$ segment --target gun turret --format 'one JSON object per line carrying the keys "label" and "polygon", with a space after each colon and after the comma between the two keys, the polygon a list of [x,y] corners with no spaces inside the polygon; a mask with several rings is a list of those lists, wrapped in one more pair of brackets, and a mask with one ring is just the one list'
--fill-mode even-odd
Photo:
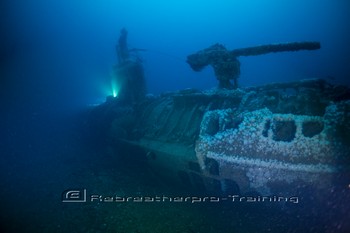
{"label": "gun turret", "polygon": [[[195,71],[201,71],[205,66],[210,65],[214,68],[214,70],[216,77],[219,81],[219,87],[222,88],[232,89],[238,87],[238,78],[240,74],[240,63],[237,58],[240,56],[254,56],[261,55],[269,53],[282,52],[289,52],[303,50],[316,50],[321,48],[320,42],[292,42],[290,43],[285,43],[264,45],[245,48],[237,49],[229,51],[222,45],[217,43],[203,50],[201,50],[196,53],[192,54],[187,57],[187,62],[191,67]],[[234,84],[231,84],[230,80],[234,80]]]}

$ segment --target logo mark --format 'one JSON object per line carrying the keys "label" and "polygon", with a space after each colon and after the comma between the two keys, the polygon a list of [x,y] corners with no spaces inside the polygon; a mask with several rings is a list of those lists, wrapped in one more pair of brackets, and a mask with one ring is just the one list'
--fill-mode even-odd
{"label": "logo mark", "polygon": [[86,202],[86,189],[73,189],[71,190],[67,190],[62,193],[62,202]]}

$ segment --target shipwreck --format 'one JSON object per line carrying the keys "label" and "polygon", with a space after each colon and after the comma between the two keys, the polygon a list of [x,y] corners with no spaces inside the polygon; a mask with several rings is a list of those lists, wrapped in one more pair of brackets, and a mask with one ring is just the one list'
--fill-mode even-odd
{"label": "shipwreck", "polygon": [[116,155],[128,160],[141,162],[152,168],[161,178],[173,184],[207,193],[226,194],[239,194],[256,193],[260,195],[298,195],[306,189],[316,190],[315,195],[322,199],[325,191],[331,187],[334,181],[345,174],[349,174],[350,144],[350,89],[346,86],[334,85],[320,79],[313,79],[282,83],[273,83],[252,87],[238,87],[239,63],[236,57],[258,55],[272,52],[295,51],[303,49],[312,50],[321,48],[319,42],[302,42],[260,46],[230,51],[218,44],[188,56],[187,61],[196,72],[208,65],[212,65],[219,81],[219,88],[201,91],[192,89],[181,90],[156,96],[145,96],[132,103],[118,97],[109,97],[106,102],[91,110],[89,126],[96,136],[105,138]]}

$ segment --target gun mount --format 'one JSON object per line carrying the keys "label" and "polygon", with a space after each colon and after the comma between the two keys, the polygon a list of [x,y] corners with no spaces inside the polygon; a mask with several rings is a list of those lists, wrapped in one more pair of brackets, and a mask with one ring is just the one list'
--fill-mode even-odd
{"label": "gun mount", "polygon": [[[191,67],[195,71],[200,71],[206,66],[210,65],[214,68],[215,75],[219,82],[219,88],[233,89],[238,87],[238,78],[240,74],[240,63],[238,59],[239,56],[255,56],[270,53],[291,51],[308,50],[317,50],[321,47],[319,42],[294,42],[292,43],[287,43],[264,45],[252,47],[237,49],[230,51],[226,49],[223,45],[219,44],[215,44],[210,47],[188,56],[187,58],[187,62]],[[234,80],[234,84],[231,84],[230,80]]]}

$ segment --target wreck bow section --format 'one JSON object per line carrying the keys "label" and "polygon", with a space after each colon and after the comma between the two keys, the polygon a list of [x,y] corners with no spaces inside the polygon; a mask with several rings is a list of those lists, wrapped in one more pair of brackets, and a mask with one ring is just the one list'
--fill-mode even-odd
{"label": "wreck bow section", "polygon": [[306,187],[319,191],[326,189],[331,186],[337,176],[349,172],[350,146],[350,93],[348,87],[331,85],[322,80],[305,80],[291,83],[276,83],[263,86],[233,90],[215,90],[202,92],[193,90],[187,90],[165,94],[159,97],[149,97],[141,104],[135,107],[125,106],[116,99],[111,100],[93,110],[95,119],[103,119],[105,127],[103,133],[118,155],[132,161],[144,161],[160,176],[167,180],[208,193],[241,194],[254,192],[264,195],[295,195]]}

